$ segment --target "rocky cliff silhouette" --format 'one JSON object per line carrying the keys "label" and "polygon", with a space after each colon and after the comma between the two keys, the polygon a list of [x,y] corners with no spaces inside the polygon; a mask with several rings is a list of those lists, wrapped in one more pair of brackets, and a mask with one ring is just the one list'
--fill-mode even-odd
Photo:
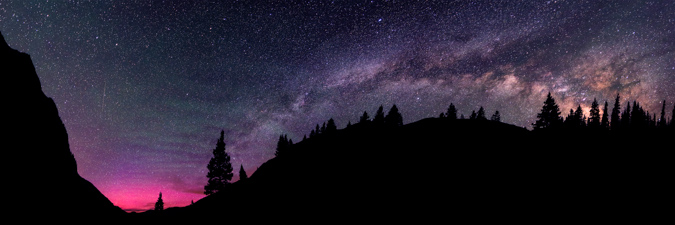
{"label": "rocky cliff silhouette", "polygon": [[6,215],[19,219],[32,220],[56,219],[72,221],[84,217],[109,217],[124,214],[122,210],[115,206],[90,183],[78,174],[76,161],[69,148],[68,135],[59,115],[54,101],[42,92],[41,84],[29,55],[10,48],[0,33],[0,65],[3,113],[4,122],[3,164],[7,166],[4,173],[10,178],[3,181],[4,186],[8,187],[6,207],[10,209]]}

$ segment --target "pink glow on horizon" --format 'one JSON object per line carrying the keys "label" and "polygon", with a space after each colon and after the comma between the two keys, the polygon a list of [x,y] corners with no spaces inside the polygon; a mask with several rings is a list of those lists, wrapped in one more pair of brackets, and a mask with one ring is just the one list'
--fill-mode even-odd
{"label": "pink glow on horizon", "polygon": [[160,192],[162,192],[162,198],[164,202],[164,208],[177,207],[183,207],[191,204],[192,201],[197,201],[206,195],[199,193],[191,193],[175,190],[162,185],[141,184],[127,185],[121,184],[119,185],[112,185],[108,187],[103,187],[99,189],[112,203],[127,212],[141,212],[154,209],[154,205],[158,198]]}

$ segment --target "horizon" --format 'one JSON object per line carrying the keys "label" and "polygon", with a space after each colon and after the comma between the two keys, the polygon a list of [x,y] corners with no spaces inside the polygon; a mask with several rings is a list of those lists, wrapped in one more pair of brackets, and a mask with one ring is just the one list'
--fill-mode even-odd
{"label": "horizon", "polygon": [[111,2],[50,2],[16,1],[0,4],[0,30],[11,48],[30,54],[45,94],[54,100],[68,133],[71,152],[76,156],[79,174],[93,184],[116,205],[127,211],[152,209],[158,193],[162,192],[166,208],[184,206],[203,198],[208,163],[220,131],[225,130],[226,151],[231,153],[236,182],[240,164],[250,176],[262,163],[272,158],[279,135],[286,134],[297,143],[317,125],[333,117],[339,129],[357,122],[364,110],[372,117],[380,104],[387,110],[394,104],[400,109],[404,124],[439,115],[452,103],[467,119],[472,110],[484,107],[487,117],[499,109],[502,122],[530,129],[549,92],[553,95],[563,116],[580,104],[586,116],[595,97],[601,108],[606,100],[611,111],[615,96],[620,93],[622,111],[627,102],[637,101],[649,113],[659,115],[664,99],[668,116],[675,101],[675,42],[675,4],[663,2],[647,3],[624,1],[582,3],[554,2],[463,3],[459,2],[423,3],[374,1],[355,4],[318,2],[295,5],[291,3],[221,3],[171,2],[166,4]]}

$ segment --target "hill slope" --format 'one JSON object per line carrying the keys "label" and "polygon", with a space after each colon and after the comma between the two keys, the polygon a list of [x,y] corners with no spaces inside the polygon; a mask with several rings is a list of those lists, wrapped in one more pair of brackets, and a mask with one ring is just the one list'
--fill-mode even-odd
{"label": "hill slope", "polygon": [[623,218],[637,216],[658,215],[666,210],[656,203],[672,198],[665,194],[674,186],[663,179],[672,171],[670,150],[657,149],[659,145],[641,142],[639,152],[620,141],[626,136],[603,135],[601,140],[578,138],[578,141],[566,142],[565,133],[550,134],[534,133],[520,127],[492,121],[464,120],[449,120],[430,118],[395,128],[379,128],[358,124],[331,134],[324,134],[295,144],[290,152],[265,162],[248,180],[237,182],[224,191],[207,197],[186,208],[174,210],[168,217],[183,217],[188,215],[207,219],[214,215],[227,215],[228,220],[257,221],[276,220],[299,221],[326,221],[364,219],[376,221],[405,219],[434,221],[531,220],[545,219],[550,221],[573,220],[590,217],[603,221],[607,217]]}

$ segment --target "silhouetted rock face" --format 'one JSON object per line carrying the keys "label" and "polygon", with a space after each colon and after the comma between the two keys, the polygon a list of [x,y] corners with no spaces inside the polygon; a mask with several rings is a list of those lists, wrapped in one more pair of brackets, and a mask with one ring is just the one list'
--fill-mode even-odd
{"label": "silhouetted rock face", "polygon": [[[10,48],[0,33],[0,74],[2,94],[3,127],[5,140],[3,141],[4,165],[7,165],[6,174],[10,179],[2,181],[9,189],[8,195],[10,201],[6,202],[13,211],[7,215],[21,215],[32,214],[47,215],[57,218],[68,219],[85,215],[111,215],[123,213],[121,209],[117,208],[89,182],[78,175],[75,159],[69,148],[68,137],[65,127],[60,118],[55,104],[52,99],[45,96],[41,89],[41,85],[29,55]],[[26,217],[30,219],[45,219],[43,218]]]}

